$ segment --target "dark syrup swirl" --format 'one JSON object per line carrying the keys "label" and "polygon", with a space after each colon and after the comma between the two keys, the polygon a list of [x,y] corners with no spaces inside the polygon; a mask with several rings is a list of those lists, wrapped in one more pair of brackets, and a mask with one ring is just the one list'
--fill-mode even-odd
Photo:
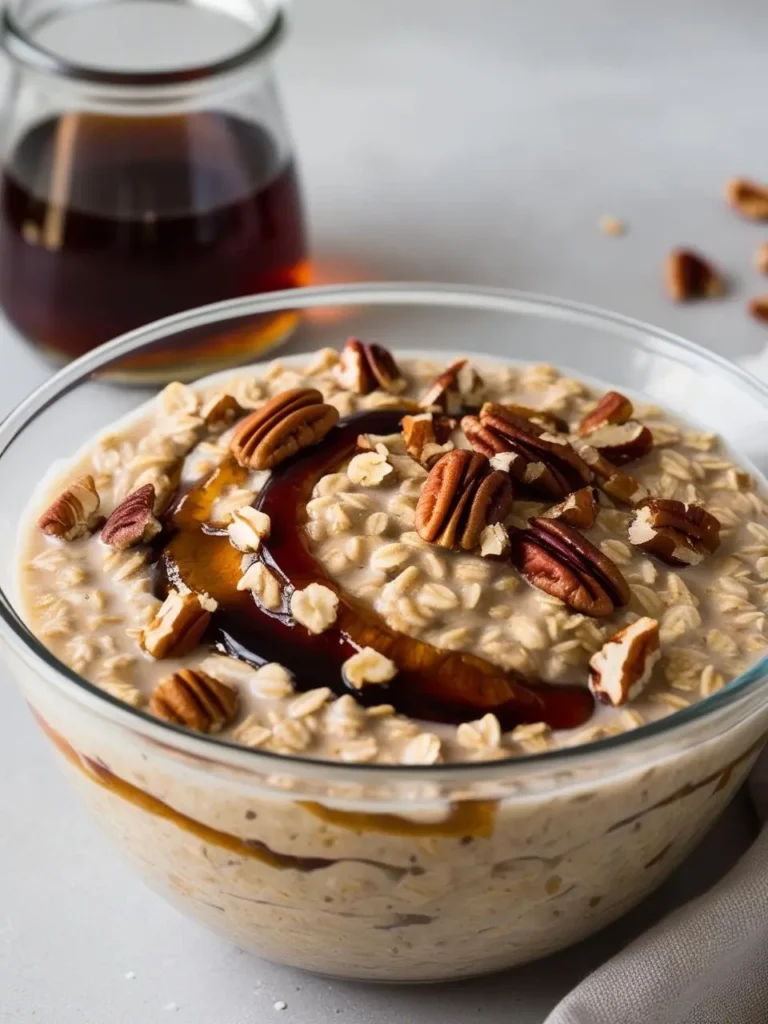
{"label": "dark syrup swirl", "polygon": [[[274,612],[261,607],[252,593],[235,589],[241,574],[241,554],[230,545],[226,532],[207,526],[213,503],[226,486],[243,482],[246,472],[230,459],[179,499],[170,518],[170,538],[160,554],[164,587],[182,585],[212,595],[219,604],[211,622],[216,641],[227,653],[256,665],[277,661],[291,672],[300,691],[327,685],[337,694],[351,693],[364,704],[392,703],[398,712],[428,721],[457,724],[493,711],[505,731],[521,723],[544,721],[553,728],[573,728],[587,721],[595,704],[587,689],[531,681],[517,673],[505,671],[478,656],[463,652],[445,651],[389,628],[378,614],[342,590],[309,551],[304,530],[307,503],[317,482],[353,454],[359,433],[388,434],[398,430],[403,411],[381,410],[349,416],[329,433],[322,444],[300,453],[274,470],[255,505],[271,517],[271,535],[258,556],[283,583],[282,607]],[[293,620],[288,606],[292,592],[316,581],[331,588],[339,597],[337,620],[331,628],[315,636]],[[398,675],[389,684],[363,687],[362,693],[348,688],[341,669],[345,660],[366,645],[389,657],[398,667]]]}

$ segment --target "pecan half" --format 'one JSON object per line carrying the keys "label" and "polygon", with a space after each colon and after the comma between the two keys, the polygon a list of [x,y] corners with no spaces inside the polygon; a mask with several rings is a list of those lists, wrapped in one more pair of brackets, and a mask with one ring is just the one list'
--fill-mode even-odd
{"label": "pecan half", "polygon": [[544,514],[544,518],[559,520],[569,526],[581,529],[587,529],[593,526],[597,515],[597,491],[592,487],[587,486],[571,493],[563,502],[551,508]]}
{"label": "pecan half", "polygon": [[160,532],[161,524],[154,515],[155,491],[153,484],[146,484],[131,493],[119,504],[108,518],[101,531],[101,538],[104,543],[119,550],[124,550],[140,543],[146,543]]}
{"label": "pecan half", "polygon": [[339,413],[333,406],[324,403],[320,391],[308,388],[298,388],[285,391],[270,399],[264,406],[248,415],[236,428],[229,443],[230,450],[240,465],[255,470],[270,469],[301,450],[319,442],[338,421]]}
{"label": "pecan half", "polygon": [[615,466],[624,465],[642,458],[652,450],[654,442],[652,432],[637,421],[631,420],[624,423],[604,426],[589,434],[588,443]]}
{"label": "pecan half", "polygon": [[735,178],[726,183],[726,197],[729,203],[741,214],[751,220],[768,220],[768,186],[742,178]]}
{"label": "pecan half", "polygon": [[768,275],[768,242],[764,242],[755,252],[754,260],[754,264],[757,270],[762,273]]}
{"label": "pecan half", "polygon": [[613,499],[622,504],[636,506],[649,497],[649,493],[646,488],[630,475],[620,470],[593,446],[582,439],[574,438],[571,443],[594,473],[595,480],[599,488]]}
{"label": "pecan half", "polygon": [[619,392],[609,391],[603,395],[595,408],[582,419],[578,427],[577,433],[583,437],[603,427],[614,424],[622,424],[631,419],[634,411],[632,402]]}
{"label": "pecan half", "polygon": [[442,547],[471,550],[478,546],[485,527],[504,520],[511,508],[512,488],[508,475],[491,469],[487,459],[482,455],[464,450],[455,450],[442,457],[429,473],[416,508],[416,529],[422,539]]}
{"label": "pecan half", "polygon": [[450,435],[455,426],[455,419],[431,413],[422,413],[414,416],[406,415],[401,422],[403,438],[407,453],[416,461],[428,469],[454,446],[450,439]]}
{"label": "pecan half", "polygon": [[760,321],[764,322],[768,322],[768,294],[755,297],[748,303],[748,310],[751,316]]}
{"label": "pecan half", "polygon": [[40,530],[47,535],[70,541],[85,536],[97,528],[101,518],[98,514],[100,500],[92,475],[85,475],[68,487],[40,516],[37,523]]}
{"label": "pecan half", "polygon": [[511,562],[532,585],[559,599],[578,612],[593,617],[604,617],[611,614],[616,607],[626,605],[630,598],[629,586],[617,566],[576,530],[560,521],[539,517],[531,520],[528,529],[510,531],[511,545]]}
{"label": "pecan half", "polygon": [[613,635],[590,660],[590,688],[600,702],[617,706],[637,698],[650,680],[654,666],[660,657],[659,624],[653,618],[643,617]]}
{"label": "pecan half", "polygon": [[460,359],[451,364],[435,379],[419,400],[419,406],[427,409],[436,408],[450,415],[460,414],[465,409],[478,406],[482,400],[484,382],[482,378],[466,359]]}
{"label": "pecan half", "polygon": [[478,417],[468,416],[462,418],[461,427],[473,449],[491,458],[510,452],[518,458],[509,460],[508,472],[534,494],[547,498],[562,499],[573,491],[592,481],[593,475],[589,467],[577,453],[565,436],[546,432],[541,426],[495,403],[484,403]]}
{"label": "pecan half", "polygon": [[379,387],[388,392],[397,394],[405,388],[406,382],[392,354],[385,348],[375,344],[365,343],[356,338],[349,338],[341,351],[339,361],[333,371],[333,375],[341,386],[358,394],[367,394]]}
{"label": "pecan half", "polygon": [[666,499],[650,498],[637,510],[629,527],[629,540],[636,547],[655,556],[667,564],[681,567],[699,564],[706,555],[714,553],[720,545],[720,521],[701,506]]}
{"label": "pecan half", "polygon": [[239,695],[237,690],[201,670],[182,669],[158,681],[150,699],[149,710],[155,716],[175,724],[206,733],[219,731],[235,718],[239,702]]}
{"label": "pecan half", "polygon": [[217,606],[213,599],[193,593],[171,590],[153,620],[141,634],[140,643],[144,650],[153,657],[157,659],[189,653],[201,640],[211,620],[211,613]]}
{"label": "pecan half", "polygon": [[664,271],[665,282],[668,293],[674,301],[681,302],[696,298],[715,297],[722,295],[725,290],[724,280],[717,270],[700,255],[690,250],[676,249],[671,252],[667,258]]}

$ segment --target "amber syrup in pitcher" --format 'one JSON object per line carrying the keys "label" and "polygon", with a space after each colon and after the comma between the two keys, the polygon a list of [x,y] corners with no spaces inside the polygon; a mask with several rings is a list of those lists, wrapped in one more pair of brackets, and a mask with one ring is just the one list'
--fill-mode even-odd
{"label": "amber syrup in pitcher", "polygon": [[[308,273],[300,196],[293,164],[282,156],[270,133],[261,126],[224,113],[198,112],[162,117],[127,117],[76,112],[38,123],[21,138],[7,159],[0,190],[0,300],[8,318],[26,336],[59,361],[74,357],[117,335],[172,313],[214,301],[306,284]],[[180,335],[174,347],[131,359],[131,369],[161,369],[170,362],[196,360],[195,375],[206,362],[209,367],[252,357],[290,329],[285,316],[263,317],[247,328]]]}

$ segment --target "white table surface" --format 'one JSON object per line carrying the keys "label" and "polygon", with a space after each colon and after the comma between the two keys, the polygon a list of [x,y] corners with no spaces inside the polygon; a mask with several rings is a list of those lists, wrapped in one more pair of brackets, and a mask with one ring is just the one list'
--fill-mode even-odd
{"label": "white table surface", "polygon": [[[768,176],[764,81],[768,6],[757,0],[622,3],[615,0],[540,0],[535,4],[493,0],[389,0],[295,0],[293,35],[280,60],[284,95],[298,146],[311,216],[313,247],[323,279],[426,279],[512,286],[600,304],[677,331],[768,376],[768,327],[751,322],[743,312],[746,298],[768,286],[751,267],[752,252],[768,232],[737,219],[721,201],[722,184],[730,175]],[[304,1024],[468,1024],[539,1024],[560,996],[647,922],[718,877],[748,844],[755,827],[745,801],[740,799],[691,860],[646,905],[593,940],[533,966],[477,982],[416,988],[334,983],[251,959],[170,910],[136,880],[70,794],[10,680],[2,679],[0,705],[0,1021],[51,1024],[260,1024],[271,1020]],[[684,243],[700,247],[719,262],[735,283],[728,299],[683,307],[670,305],[660,286],[660,264],[670,247]],[[1,334],[0,412],[4,412],[49,371],[6,328]],[[622,238],[604,237],[595,223],[602,213],[626,219],[630,231]]]}

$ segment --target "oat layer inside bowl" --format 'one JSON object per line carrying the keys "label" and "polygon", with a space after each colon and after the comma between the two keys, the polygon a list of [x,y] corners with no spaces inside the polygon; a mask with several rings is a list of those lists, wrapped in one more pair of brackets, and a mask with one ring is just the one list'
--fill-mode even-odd
{"label": "oat layer inside bowl", "polygon": [[171,721],[267,750],[359,762],[414,764],[491,759],[581,743],[636,727],[708,696],[765,653],[763,604],[768,593],[768,507],[752,480],[715,439],[666,412],[563,376],[550,366],[515,367],[486,360],[445,362],[393,357],[380,347],[353,341],[340,354],[326,349],[301,364],[275,362],[185,387],[177,383],[98,439],[43,485],[21,537],[20,587],[29,625],[60,659],[110,694]]}

